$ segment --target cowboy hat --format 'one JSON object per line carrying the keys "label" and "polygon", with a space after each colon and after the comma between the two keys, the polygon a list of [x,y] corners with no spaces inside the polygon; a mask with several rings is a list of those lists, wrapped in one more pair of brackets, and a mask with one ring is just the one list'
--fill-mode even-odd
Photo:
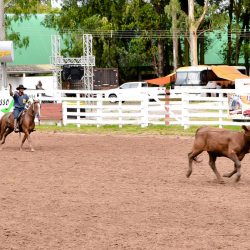
{"label": "cowboy hat", "polygon": [[16,89],[16,90],[20,90],[21,89],[26,90],[28,88],[25,88],[21,83]]}

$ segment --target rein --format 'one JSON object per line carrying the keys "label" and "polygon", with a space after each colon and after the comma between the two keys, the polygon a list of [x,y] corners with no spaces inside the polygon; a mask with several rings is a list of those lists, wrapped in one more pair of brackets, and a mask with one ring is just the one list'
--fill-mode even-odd
{"label": "rein", "polygon": [[38,102],[33,102],[30,106],[26,111],[26,115],[27,114],[33,118],[35,118],[36,114],[38,116],[39,124],[40,126],[40,117],[39,113],[36,113],[35,110],[35,104]]}

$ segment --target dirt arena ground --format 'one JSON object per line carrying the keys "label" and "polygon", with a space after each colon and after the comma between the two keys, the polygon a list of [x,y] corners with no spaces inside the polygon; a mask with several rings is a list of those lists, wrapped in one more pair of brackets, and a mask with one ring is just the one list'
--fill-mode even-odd
{"label": "dirt arena ground", "polygon": [[[18,150],[18,135],[10,135],[1,153],[0,204],[0,249],[47,249],[51,250],[63,249],[67,250],[94,249],[228,249],[250,249],[250,176],[249,155],[243,161],[241,182],[236,184],[233,179],[226,179],[224,185],[216,183],[214,175],[208,166],[208,158],[205,153],[201,155],[202,163],[195,165],[193,174],[188,180],[185,176],[187,168],[187,155],[194,139],[163,136],[89,135],[79,135],[35,132],[33,135],[34,153],[30,152],[27,145],[21,154]],[[218,162],[220,173],[232,171],[233,165],[228,159],[220,158]]]}

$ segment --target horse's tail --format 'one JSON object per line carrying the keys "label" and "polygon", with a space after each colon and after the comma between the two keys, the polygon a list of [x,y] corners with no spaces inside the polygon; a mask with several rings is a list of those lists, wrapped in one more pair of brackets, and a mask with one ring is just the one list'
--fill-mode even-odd
{"label": "horse's tail", "polygon": [[7,127],[7,120],[9,117],[11,113],[6,113],[1,117],[0,122],[0,140],[2,140],[3,135]]}

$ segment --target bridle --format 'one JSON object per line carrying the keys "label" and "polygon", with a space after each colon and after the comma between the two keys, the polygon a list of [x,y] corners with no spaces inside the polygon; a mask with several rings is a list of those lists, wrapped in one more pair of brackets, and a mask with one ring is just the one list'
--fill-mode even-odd
{"label": "bridle", "polygon": [[[32,106],[31,108],[32,112],[33,110],[34,116],[38,118],[39,124],[40,126],[40,102],[38,100],[34,100],[32,104],[30,105]],[[36,104],[39,105],[38,109],[38,113],[37,110],[35,110],[35,106]]]}

